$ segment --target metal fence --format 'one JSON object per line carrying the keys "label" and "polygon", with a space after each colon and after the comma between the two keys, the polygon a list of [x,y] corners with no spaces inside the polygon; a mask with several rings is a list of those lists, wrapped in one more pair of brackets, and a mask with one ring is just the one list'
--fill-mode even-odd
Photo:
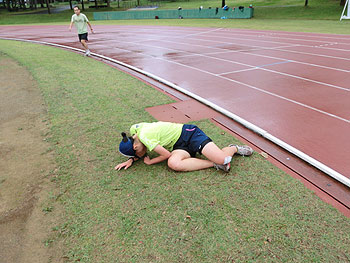
{"label": "metal fence", "polygon": [[129,11],[107,12],[94,12],[93,15],[95,20],[119,20],[142,19],[176,19],[181,18],[196,19],[200,18],[233,19],[248,19],[253,17],[254,8],[243,8],[241,7],[232,9],[224,10],[220,8],[206,9],[171,10],[159,10]]}

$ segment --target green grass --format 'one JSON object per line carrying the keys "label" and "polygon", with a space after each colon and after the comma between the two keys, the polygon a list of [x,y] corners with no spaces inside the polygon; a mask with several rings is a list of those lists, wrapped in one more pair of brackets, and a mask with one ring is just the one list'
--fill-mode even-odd
{"label": "green grass", "polygon": [[[339,20],[343,7],[339,5],[339,0],[309,0],[309,7],[304,7],[304,1],[298,0],[268,0],[270,1],[260,0],[251,1],[247,0],[233,1],[225,1],[230,7],[243,5],[247,6],[252,3],[255,7],[253,19],[241,20],[237,19],[233,20],[203,19],[191,20],[193,19],[173,20],[148,20],[126,21],[93,21],[93,14],[96,10],[87,7],[84,12],[94,24],[103,25],[107,24],[124,25],[152,25],[175,26],[221,27],[269,30],[327,33],[342,34],[350,34],[350,21],[345,21],[339,22]],[[58,14],[48,15],[22,15],[18,16],[13,13],[8,13],[5,9],[0,12],[0,25],[13,24],[69,24],[70,18],[73,12],[68,10]],[[190,1],[161,2],[160,9],[173,9],[179,6],[183,8],[197,8],[202,5],[204,8],[220,6],[221,1],[206,0],[202,1]],[[112,3],[111,8],[101,8],[97,11],[110,11],[125,10],[122,8],[117,8],[115,3]],[[145,5],[150,3],[141,0]]]}
{"label": "green grass", "polygon": [[[53,229],[54,233],[46,244],[53,247],[58,240],[64,240],[68,262],[312,262],[348,262],[350,258],[350,221],[329,205],[321,201],[318,197],[299,182],[275,167],[258,154],[248,158],[234,157],[231,173],[226,174],[210,169],[187,173],[177,173],[168,169],[165,163],[149,166],[139,162],[126,171],[115,172],[113,167],[124,159],[114,148],[120,139],[120,131],[127,131],[130,125],[142,121],[155,121],[143,108],[173,102],[168,97],[134,78],[95,60],[73,53],[45,46],[0,40],[0,51],[11,57],[30,70],[40,89],[47,105],[49,122],[51,131],[47,138],[55,152],[57,168],[50,176],[60,190],[56,198],[51,197],[45,205],[47,213],[55,209],[58,201],[64,206],[63,222]],[[198,121],[198,125],[221,147],[238,141],[225,133],[209,121]]]}

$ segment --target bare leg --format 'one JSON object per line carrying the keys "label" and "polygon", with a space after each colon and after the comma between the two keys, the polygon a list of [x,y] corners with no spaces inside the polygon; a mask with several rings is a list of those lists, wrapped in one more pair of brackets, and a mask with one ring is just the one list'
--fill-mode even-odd
{"label": "bare leg", "polygon": [[89,49],[87,44],[86,40],[83,39],[82,38],[81,43],[85,49],[86,50],[88,50]]}
{"label": "bare leg", "polygon": [[[225,156],[232,156],[237,153],[237,148],[235,147],[230,146],[232,147],[225,147],[221,150],[224,151],[227,155]],[[233,150],[233,154],[231,154],[232,152]]]}
{"label": "bare leg", "polygon": [[212,161],[195,158],[192,158],[189,153],[183,150],[173,150],[172,154],[168,160],[168,167],[176,171],[192,171],[199,170],[211,167],[214,165]]}
{"label": "bare leg", "polygon": [[222,149],[221,149],[213,142],[211,142],[206,145],[205,146],[202,151],[202,154],[206,157],[211,161],[217,164],[224,164],[225,160],[225,157],[232,156],[237,152],[237,151],[236,147],[226,147]]}
{"label": "bare leg", "polygon": [[232,156],[237,152],[236,147],[227,147],[220,149],[215,143],[211,142],[202,149],[202,154],[210,160],[205,160],[197,158],[192,158],[189,153],[183,150],[174,150],[171,156],[168,160],[168,167],[176,171],[194,171],[209,168],[214,166],[214,163],[220,164],[224,164],[225,160],[225,157]]}

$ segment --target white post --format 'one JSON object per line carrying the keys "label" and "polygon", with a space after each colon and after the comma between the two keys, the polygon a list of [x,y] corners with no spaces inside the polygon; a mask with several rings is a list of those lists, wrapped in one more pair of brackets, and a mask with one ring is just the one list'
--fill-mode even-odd
{"label": "white post", "polygon": [[[344,8],[342,14],[340,18],[340,22],[342,19],[350,19],[350,13],[349,0],[347,0],[344,6]],[[347,7],[347,14],[345,17],[344,14]]]}

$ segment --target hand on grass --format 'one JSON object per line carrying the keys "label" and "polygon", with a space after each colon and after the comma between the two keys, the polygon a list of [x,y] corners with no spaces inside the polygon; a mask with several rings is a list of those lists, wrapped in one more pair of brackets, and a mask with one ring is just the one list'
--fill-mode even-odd
{"label": "hand on grass", "polygon": [[147,157],[144,157],[144,163],[148,165],[151,165],[152,164],[151,160],[149,156],[145,156]]}
{"label": "hand on grass", "polygon": [[114,169],[119,171],[120,170],[124,167],[124,170],[128,169],[132,164],[133,163],[132,159],[130,159],[126,161],[122,163],[121,163],[116,166],[115,167]]}

